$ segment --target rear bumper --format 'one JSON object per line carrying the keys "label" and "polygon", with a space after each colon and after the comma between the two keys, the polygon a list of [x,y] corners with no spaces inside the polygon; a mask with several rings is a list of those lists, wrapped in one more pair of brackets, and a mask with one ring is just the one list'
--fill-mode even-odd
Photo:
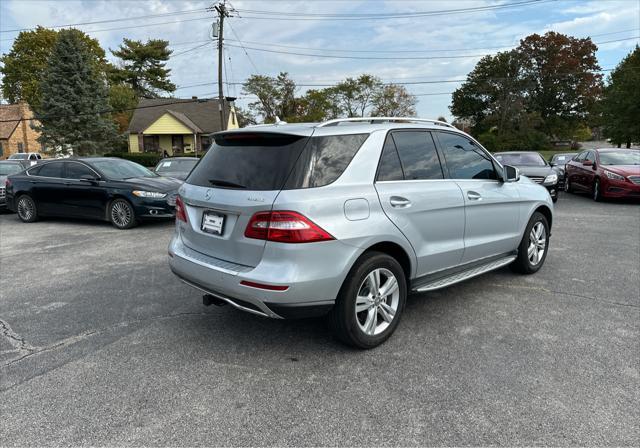
{"label": "rear bumper", "polygon": [[[337,241],[324,242],[301,245],[288,245],[283,249],[281,244],[274,243],[271,248],[267,243],[261,262],[255,267],[238,265],[214,258],[192,250],[184,245],[179,233],[176,232],[169,246],[169,265],[174,274],[186,283],[204,292],[227,302],[241,310],[272,318],[299,318],[323,315],[330,311],[340,288],[353,262],[359,255],[361,250]],[[241,284],[242,280],[268,285],[287,286],[285,291],[266,290]]]}

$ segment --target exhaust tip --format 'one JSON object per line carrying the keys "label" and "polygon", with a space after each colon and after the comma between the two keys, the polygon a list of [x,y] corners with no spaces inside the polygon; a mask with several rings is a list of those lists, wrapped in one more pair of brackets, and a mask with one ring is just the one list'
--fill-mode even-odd
{"label": "exhaust tip", "polygon": [[227,302],[214,296],[209,294],[205,294],[204,296],[203,294],[203,305],[206,306],[216,305],[217,306],[223,306],[227,305]]}

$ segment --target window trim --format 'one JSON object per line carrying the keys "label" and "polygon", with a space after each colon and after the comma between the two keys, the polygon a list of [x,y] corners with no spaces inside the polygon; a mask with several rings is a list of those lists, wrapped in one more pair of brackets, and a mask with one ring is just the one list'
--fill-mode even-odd
{"label": "window trim", "polygon": [[[395,128],[387,131],[379,156],[377,167],[374,178],[374,183],[416,182],[438,182],[451,180],[448,175],[448,168],[445,172],[445,167],[442,162],[443,158],[443,155],[440,150],[439,142],[433,135],[434,129],[428,128]],[[392,133],[397,132],[417,132],[429,133],[434,143],[442,174],[442,179],[406,179],[406,176],[400,155],[395,141],[392,137]],[[403,179],[399,180],[378,180],[378,177],[385,145],[387,141],[391,136],[400,165],[401,170],[403,174]]]}
{"label": "window trim", "polygon": [[[63,180],[64,178],[65,177],[60,177],[42,176],[38,174],[32,174],[29,172],[39,166],[35,164],[35,166],[28,169],[24,172],[28,175],[26,176],[34,177],[38,177],[48,179],[56,179]],[[51,164],[61,164],[62,166],[62,170],[63,176],[66,171],[66,170],[63,164],[65,160],[56,160],[48,162],[44,164],[39,165],[40,169],[41,169],[45,166]]]}
{"label": "window trim", "polygon": [[[469,135],[461,132],[456,132],[446,129],[441,130],[439,129],[435,129],[430,131],[436,134],[435,141],[439,152],[441,153],[445,162],[446,170],[446,179],[452,180],[457,182],[460,181],[489,182],[504,183],[503,174],[500,172],[504,170],[504,166],[495,158],[491,152],[487,150],[475,139]],[[464,138],[469,139],[487,155],[492,163],[495,174],[499,178],[495,179],[458,179],[451,176],[448,164],[444,155],[444,150],[438,134],[440,133],[444,133],[458,136]]]}

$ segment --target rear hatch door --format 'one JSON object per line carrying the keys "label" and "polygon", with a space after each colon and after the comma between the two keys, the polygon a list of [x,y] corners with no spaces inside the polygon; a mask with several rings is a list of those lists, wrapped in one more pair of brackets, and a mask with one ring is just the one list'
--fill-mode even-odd
{"label": "rear hatch door", "polygon": [[304,148],[312,131],[311,127],[305,132],[294,134],[246,130],[217,134],[213,145],[191,173],[181,191],[189,222],[180,226],[183,243],[191,249],[206,255],[235,264],[252,267],[256,266],[261,260],[266,241],[244,237],[244,232],[252,215],[261,211],[270,211],[276,198]]}

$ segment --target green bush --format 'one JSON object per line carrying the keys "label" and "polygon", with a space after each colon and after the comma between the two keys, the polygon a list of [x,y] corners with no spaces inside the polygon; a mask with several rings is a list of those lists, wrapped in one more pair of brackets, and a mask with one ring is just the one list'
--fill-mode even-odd
{"label": "green bush", "polygon": [[548,139],[544,133],[534,130],[528,130],[526,131],[516,131],[506,132],[500,135],[491,131],[483,133],[478,136],[478,141],[487,149],[492,152],[511,151],[539,151],[547,149],[549,145]]}

